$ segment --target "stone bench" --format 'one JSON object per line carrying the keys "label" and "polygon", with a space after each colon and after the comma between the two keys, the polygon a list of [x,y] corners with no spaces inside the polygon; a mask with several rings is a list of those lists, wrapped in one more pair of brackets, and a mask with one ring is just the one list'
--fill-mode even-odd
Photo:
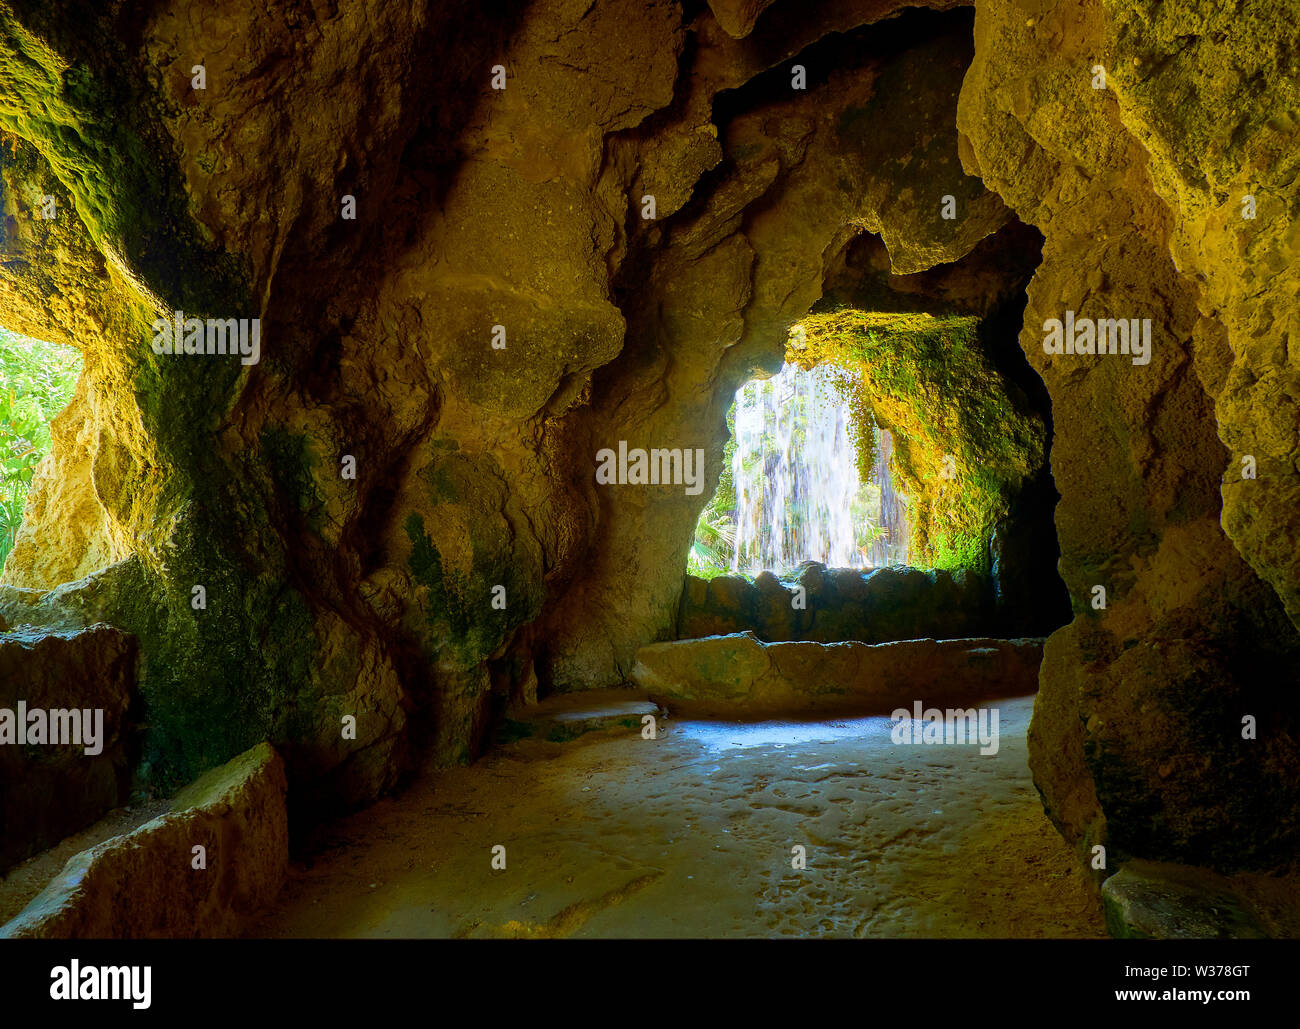
{"label": "stone bench", "polygon": [[914,702],[971,704],[990,699],[1033,694],[1037,689],[1043,642],[1042,638],[1005,640],[982,638],[944,640],[922,639],[879,644],[795,642],[763,643],[751,632],[652,644],[638,650],[631,677],[652,699],[684,714],[750,716],[857,714],[887,714],[899,707],[911,708]]}

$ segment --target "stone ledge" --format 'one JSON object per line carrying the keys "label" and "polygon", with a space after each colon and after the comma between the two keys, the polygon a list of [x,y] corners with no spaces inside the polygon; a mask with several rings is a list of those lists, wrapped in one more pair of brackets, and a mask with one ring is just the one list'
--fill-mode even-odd
{"label": "stone ledge", "polygon": [[644,716],[649,715],[661,720],[665,712],[641,691],[610,689],[554,695],[539,703],[514,705],[506,713],[506,721],[498,731],[499,742],[528,737],[555,742],[564,742],[589,733],[613,730],[641,732]]}
{"label": "stone ledge", "polygon": [[963,703],[1036,693],[1043,643],[1042,639],[999,639],[912,640],[882,644],[793,642],[763,644],[752,632],[653,644],[639,649],[631,677],[651,698],[684,713],[764,716],[777,714],[888,713],[899,707],[909,707],[918,699],[926,703]]}
{"label": "stone ledge", "polygon": [[[784,581],[768,570],[751,580],[739,575],[725,575],[706,581],[687,574],[678,611],[677,636],[686,639],[750,631],[765,642],[790,641],[879,643],[922,638],[976,638],[996,631],[991,591],[986,580],[971,571],[928,571],[898,566],[874,569],[828,568],[815,562],[806,562]],[[803,607],[795,607],[796,587],[803,587]]]}
{"label": "stone ledge", "polygon": [[[202,776],[175,796],[171,811],[122,836],[115,837],[72,857],[54,880],[12,921],[0,928],[0,938],[93,938],[216,937],[235,935],[278,895],[288,871],[288,834],[283,760],[268,743],[262,743]],[[206,848],[206,869],[193,869],[193,846]]]}

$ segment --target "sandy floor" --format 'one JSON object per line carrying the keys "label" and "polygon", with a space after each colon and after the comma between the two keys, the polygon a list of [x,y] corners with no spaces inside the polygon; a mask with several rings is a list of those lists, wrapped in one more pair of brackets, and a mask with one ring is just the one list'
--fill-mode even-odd
{"label": "sandy floor", "polygon": [[[884,717],[825,723],[662,722],[658,740],[642,740],[638,728],[590,733],[566,744],[527,740],[500,748],[475,765],[430,775],[402,794],[322,830],[294,874],[278,905],[252,935],[280,937],[779,937],[1104,937],[1099,904],[1042,811],[1026,766],[1025,734],[1033,698],[999,702],[1002,746],[996,755],[980,756],[977,746],[895,746]],[[791,869],[793,846],[806,847],[807,868]],[[495,845],[506,847],[506,869],[491,868]]]}

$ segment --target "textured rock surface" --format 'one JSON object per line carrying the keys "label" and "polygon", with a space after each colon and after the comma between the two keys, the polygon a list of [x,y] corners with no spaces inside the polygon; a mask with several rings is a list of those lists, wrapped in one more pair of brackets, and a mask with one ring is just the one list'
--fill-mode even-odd
{"label": "textured rock surface", "polygon": [[[971,747],[895,746],[885,718],[799,725],[674,722],[651,743],[636,732],[593,734],[560,746],[528,739],[487,756],[478,768],[440,770],[399,797],[331,825],[303,874],[295,875],[256,935],[299,938],[540,938],[932,938],[1104,937],[1099,900],[1042,811],[1025,763],[1024,731],[1033,703],[1026,697],[1001,704],[1001,747],[995,756]],[[789,853],[790,840],[808,840],[808,868],[796,879],[771,855]],[[511,875],[482,875],[480,855],[508,839]],[[412,855],[439,856],[437,875]]]}
{"label": "textured rock surface", "polygon": [[[1259,869],[1293,859],[1300,836],[1296,22],[1285,5],[979,0],[971,11],[903,10],[896,0],[311,4],[285,12],[235,2],[197,13],[182,0],[90,10],[22,0],[0,4],[0,319],[9,329],[81,347],[86,369],[3,575],[11,602],[42,626],[107,621],[140,639],[146,728],[141,777],[168,789],[268,738],[282,751],[304,813],[371,799],[398,781],[415,754],[467,761],[483,748],[495,711],[545,692],[611,686],[627,678],[639,647],[674,635],[689,535],[718,479],[726,413],[735,386],[777,367],[793,323],[839,304],[865,311],[952,310],[985,320],[984,341],[1002,371],[1018,344],[1050,394],[1051,470],[1061,502],[1054,509],[1073,622],[1047,645],[1029,753],[1048,812],[1081,849],[1105,841],[1115,854]],[[175,312],[262,319],[262,361],[156,356],[151,320]],[[1041,326],[1070,309],[1080,316],[1153,319],[1151,364],[1043,353]],[[597,486],[595,452],[628,446],[702,448],[706,488]],[[1012,549],[1056,501],[1043,493],[990,531],[989,560],[1031,569],[1051,544]]]}
{"label": "textured rock surface", "polygon": [[[178,792],[168,813],[123,836],[114,837],[70,859],[64,869],[26,909],[0,929],[0,938],[88,938],[215,937],[233,935],[277,897],[288,868],[288,824],[284,801],[286,786],[283,761],[268,744],[260,744]],[[195,868],[194,847],[204,847],[206,868]]]}
{"label": "textured rock surface", "polygon": [[[1030,285],[1020,344],[1052,394],[1060,567],[1075,606],[1076,620],[1049,641],[1030,743],[1031,763],[1050,815],[1081,848],[1108,839],[1113,850],[1226,868],[1265,866],[1294,857],[1300,826],[1300,767],[1295,614],[1281,568],[1295,558],[1281,519],[1294,519],[1295,468],[1294,367],[1281,343],[1296,315],[1272,289],[1296,291],[1284,256],[1294,237],[1296,190],[1280,185],[1295,175],[1295,82],[1277,77],[1295,38],[1294,19],[1272,4],[1249,3],[1231,13],[1212,7],[1073,1],[1041,11],[993,0],[976,7],[976,52],[958,103],[964,165],[1045,236],[1043,259]],[[1044,355],[1043,324],[1070,309],[1079,317],[1152,319],[1151,364],[1137,367],[1121,356]],[[1241,482],[1241,453],[1259,450],[1259,479]],[[1256,220],[1242,219],[1241,195],[1252,188],[1262,200]],[[1252,741],[1241,738],[1246,715],[1272,727]],[[1107,89],[1091,88],[1098,62],[1108,71]],[[1090,605],[1097,584],[1108,590],[1104,611]]]}
{"label": "textured rock surface", "polygon": [[[133,637],[101,623],[82,630],[42,631],[20,628],[0,635],[0,707],[15,717],[20,700],[29,712],[39,709],[48,720],[52,710],[68,713],[59,717],[60,725],[81,735],[83,745],[39,743],[0,745],[0,871],[96,821],[105,812],[123,802],[131,783],[132,755],[126,717],[136,694],[137,647]],[[102,712],[102,729],[96,730],[95,711]],[[99,734],[94,741],[85,733]],[[87,746],[99,752],[87,754]]]}
{"label": "textured rock surface", "polygon": [[1134,860],[1103,883],[1101,892],[1108,931],[1117,938],[1160,939],[1185,939],[1260,938],[1267,935],[1226,878],[1204,869]]}
{"label": "textured rock surface", "polygon": [[915,640],[884,644],[789,642],[764,644],[750,632],[649,645],[638,651],[632,679],[654,699],[691,714],[721,713],[750,716],[813,713],[881,714],[922,701],[924,707],[972,704],[980,700],[1026,695],[1036,690],[1042,640]]}
{"label": "textured rock surface", "polygon": [[679,639],[751,631],[763,642],[809,640],[825,643],[852,641],[871,643],[932,637],[941,639],[988,635],[994,628],[993,600],[984,580],[972,573],[924,572],[910,568],[884,568],[865,573],[850,569],[830,569],[809,561],[792,577],[783,581],[767,571],[752,581],[740,576],[722,576],[706,581],[687,575],[677,627]]}
{"label": "textured rock surface", "polygon": [[663,709],[637,690],[608,690],[584,691],[579,693],[558,695],[536,704],[513,706],[508,712],[498,736],[501,742],[510,742],[522,738],[530,737],[557,742],[566,742],[592,731],[644,732],[644,717],[650,716],[658,721],[664,717]]}
{"label": "textured rock surface", "polygon": [[895,437],[890,476],[897,490],[909,498],[910,559],[923,567],[989,571],[988,539],[995,525],[1009,514],[1011,500],[1044,465],[1047,434],[1044,415],[1032,409],[1022,391],[998,371],[979,320],[969,316],[879,313],[850,310],[810,314],[800,322],[803,341],[786,356],[807,369],[824,360],[855,375],[854,406]]}
{"label": "textured rock surface", "polygon": [[[249,9],[196,19],[179,3],[153,8],[121,46],[112,13],[78,19],[22,2],[0,18],[0,88],[4,93],[5,325],[83,348],[87,371],[4,581],[39,591],[127,553],[86,589],[105,599],[108,619],[140,636],[150,720],[143,749],[149,778],[170,786],[266,737],[282,747],[291,776],[325,800],[362,801],[396,782],[415,744],[445,763],[473,757],[483,745],[494,704],[540,683],[570,689],[618,684],[645,641],[672,635],[690,527],[707,496],[593,484],[594,451],[618,441],[704,448],[715,481],[729,389],[779,358],[785,330],[821,293],[825,264],[865,228],[881,234],[899,271],[959,258],[1008,220],[1002,203],[959,167],[953,110],[969,52],[969,22],[928,19],[914,29],[857,30],[894,12],[896,3],[832,4],[817,17],[751,5],[685,16],[676,3],[602,1],[488,8],[466,3],[379,8],[353,2],[283,18]],[[261,363],[151,354],[150,320],[178,309],[200,316],[261,318]],[[957,195],[969,217],[945,222],[903,180]],[[791,91],[787,59],[813,45],[807,90]],[[61,219],[38,220],[34,197],[56,195]],[[203,59],[209,88],[193,90],[191,67]],[[358,739],[339,740],[343,716],[357,717]],[[357,199],[356,220],[339,218],[344,195]],[[507,68],[507,89],[490,89],[495,64]],[[640,219],[643,195],[655,195],[656,219]],[[206,610],[190,606],[194,586],[207,588]],[[341,475],[344,455],[357,459],[356,480]],[[490,346],[496,324],[507,331],[504,350]],[[70,532],[52,528],[77,510]]]}
{"label": "textured rock surface", "polygon": [[[35,470],[31,492],[32,502],[25,514],[24,528],[16,535],[14,555],[5,562],[15,569],[25,569],[25,581],[56,584],[75,581],[127,557],[130,552],[125,536],[115,526],[97,496],[92,480],[99,435],[87,392],[89,379],[83,375],[70,404],[50,422],[55,452],[45,457]],[[47,537],[31,530],[36,525],[58,525],[57,546]]]}
{"label": "textured rock surface", "polygon": [[[720,475],[726,412],[735,389],[747,379],[779,367],[790,327],[821,297],[828,267],[839,268],[839,252],[865,229],[882,237],[896,272],[912,272],[959,259],[1009,220],[1001,202],[960,170],[952,118],[970,33],[965,23],[923,16],[924,29],[891,26],[827,39],[803,58],[817,83],[804,92],[791,90],[789,67],[773,67],[713,105],[722,158],[701,193],[662,229],[637,237],[614,286],[629,320],[623,358],[595,378],[586,452],[627,439],[629,446],[696,446],[706,450],[708,494]],[[616,681],[629,672],[636,649],[649,639],[671,637],[687,549],[701,503],[675,490],[611,486],[598,499],[599,543],[591,548],[580,580],[543,613],[550,677],[561,688]],[[692,72],[697,87],[717,85],[718,64],[734,75],[737,48],[713,36],[704,24]],[[949,222],[938,217],[939,199],[947,193],[957,197],[967,217]],[[780,23],[763,18],[741,52],[761,53],[757,34]],[[763,37],[776,55],[798,37]],[[891,89],[903,81],[925,85]]]}

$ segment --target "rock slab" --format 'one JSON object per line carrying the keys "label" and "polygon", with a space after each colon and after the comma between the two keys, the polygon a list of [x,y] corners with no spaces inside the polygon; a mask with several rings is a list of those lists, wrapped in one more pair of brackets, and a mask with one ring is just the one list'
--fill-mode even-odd
{"label": "rock slab", "polygon": [[[284,762],[269,743],[262,743],[204,775],[175,796],[171,811],[127,834],[115,837],[72,857],[57,877],[22,912],[0,930],[0,938],[156,938],[234,936],[279,893],[288,870],[288,830]],[[203,868],[197,868],[196,847],[203,847]]]}
{"label": "rock slab", "polygon": [[1165,863],[1134,860],[1104,882],[1101,889],[1107,928],[1113,937],[1124,939],[1240,939],[1264,938],[1267,934],[1250,912],[1248,906],[1232,889],[1227,879],[1207,869]]}
{"label": "rock slab", "polygon": [[[130,780],[126,719],[136,685],[137,645],[133,636],[102,624],[79,629],[59,630],[22,628],[0,635],[0,707],[16,720],[21,702],[27,712],[42,710],[48,723],[50,711],[81,712],[60,723],[71,730],[74,716],[77,735],[86,740],[81,721],[91,711],[89,729],[98,724],[92,755],[84,743],[17,743],[15,720],[15,742],[0,746],[0,872],[88,826],[125,800]],[[95,717],[95,711],[102,711],[102,723]]]}
{"label": "rock slab", "polygon": [[919,700],[926,704],[971,703],[994,698],[1029,695],[1036,691],[1042,639],[1002,639],[912,640],[884,644],[791,642],[765,644],[750,632],[648,645],[638,651],[631,678],[654,699],[691,714],[723,713],[759,716],[790,713],[886,713]]}
{"label": "rock slab", "polygon": [[503,739],[529,736],[554,742],[564,742],[593,731],[620,730],[641,732],[645,715],[660,719],[664,714],[663,709],[640,692],[631,690],[596,690],[556,695],[536,704],[518,704],[508,710]]}

